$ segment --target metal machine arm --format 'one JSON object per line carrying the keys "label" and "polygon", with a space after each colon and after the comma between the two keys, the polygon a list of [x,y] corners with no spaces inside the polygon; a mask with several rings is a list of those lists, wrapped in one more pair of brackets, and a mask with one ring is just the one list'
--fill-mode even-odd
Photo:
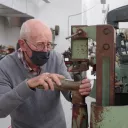
{"label": "metal machine arm", "polygon": [[119,27],[119,22],[128,22],[128,5],[124,6],[123,6],[115,9],[109,12],[108,11],[107,18],[107,24],[111,24],[114,28],[118,29]]}

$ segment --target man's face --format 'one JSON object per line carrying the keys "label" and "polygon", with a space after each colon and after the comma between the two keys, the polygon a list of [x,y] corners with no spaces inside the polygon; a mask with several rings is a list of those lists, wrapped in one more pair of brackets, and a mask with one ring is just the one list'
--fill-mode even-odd
{"label": "man's face", "polygon": [[25,47],[25,50],[26,48],[25,53],[26,51],[30,58],[32,55],[32,50],[35,51],[39,52],[37,51],[42,52],[48,52],[52,49],[51,42],[43,42],[39,41],[41,42],[30,43],[29,41],[25,40],[24,41],[25,45],[24,43]]}
{"label": "man's face", "polygon": [[28,35],[28,39],[26,40],[27,39],[20,40],[20,46],[23,51],[26,52],[29,57],[33,56],[32,55],[32,50],[34,51],[45,52],[49,52],[52,48],[51,44],[52,40],[52,34],[51,30],[45,27],[41,24],[37,24],[34,26],[35,25],[31,26],[31,30]]}

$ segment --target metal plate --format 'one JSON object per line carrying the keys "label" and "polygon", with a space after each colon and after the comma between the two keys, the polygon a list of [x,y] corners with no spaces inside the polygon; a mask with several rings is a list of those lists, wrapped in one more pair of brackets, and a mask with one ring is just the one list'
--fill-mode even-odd
{"label": "metal plate", "polygon": [[88,40],[72,40],[72,45],[71,43],[72,51],[72,59],[87,59],[88,57]]}
{"label": "metal plate", "polygon": [[91,108],[91,124],[90,128],[128,128],[128,113],[127,109],[128,111],[128,106],[105,106],[107,107],[98,106],[94,103],[92,103]]}

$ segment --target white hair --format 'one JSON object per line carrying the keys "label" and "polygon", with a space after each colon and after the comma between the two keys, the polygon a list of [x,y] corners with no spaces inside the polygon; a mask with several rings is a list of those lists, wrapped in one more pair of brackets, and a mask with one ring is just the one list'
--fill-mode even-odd
{"label": "white hair", "polygon": [[38,20],[32,19],[30,20],[29,20],[23,23],[21,27],[20,34],[20,39],[24,39],[30,42],[32,42],[38,38],[39,37],[41,37],[43,42],[48,42],[50,41],[51,43],[52,39],[52,34],[50,28],[44,23]]}
{"label": "white hair", "polygon": [[28,24],[26,22],[22,24],[20,31],[20,39],[26,39],[27,41],[28,37],[28,36],[31,30],[30,31],[30,27],[28,27]]}

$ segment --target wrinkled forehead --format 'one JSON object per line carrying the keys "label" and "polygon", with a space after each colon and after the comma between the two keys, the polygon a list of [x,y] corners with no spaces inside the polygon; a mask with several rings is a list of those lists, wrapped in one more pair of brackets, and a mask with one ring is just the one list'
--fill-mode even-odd
{"label": "wrinkled forehead", "polygon": [[28,27],[30,28],[30,32],[28,34],[29,40],[31,43],[44,42],[44,43],[48,42],[52,42],[52,34],[51,30],[48,26],[41,22],[37,22],[39,21],[35,22],[32,22],[28,23]]}

